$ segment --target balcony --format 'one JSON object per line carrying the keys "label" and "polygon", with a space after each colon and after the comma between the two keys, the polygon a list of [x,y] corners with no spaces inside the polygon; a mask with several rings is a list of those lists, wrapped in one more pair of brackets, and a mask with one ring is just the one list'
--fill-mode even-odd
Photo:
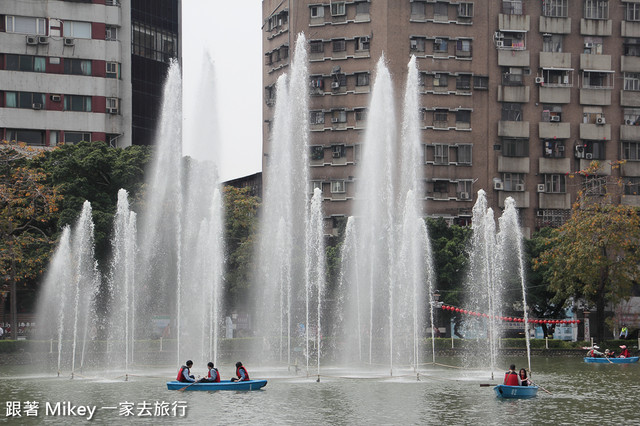
{"label": "balcony", "polygon": [[498,102],[526,103],[529,102],[530,96],[530,86],[512,86],[508,85],[504,86],[500,85],[498,88]]}
{"label": "balcony", "polygon": [[595,175],[602,176],[610,176],[612,168],[611,166],[611,162],[607,160],[599,160],[583,159],[579,159],[579,166],[580,170],[588,169],[593,161],[597,161],[599,165],[597,169],[594,171]]}
{"label": "balcony", "polygon": [[640,91],[634,91],[620,90],[620,102],[621,106],[634,107],[640,107]]}
{"label": "balcony", "polygon": [[530,157],[512,157],[498,156],[498,172],[503,173],[503,172],[512,173],[530,173]]}
{"label": "balcony", "polygon": [[538,199],[540,209],[561,209],[566,210],[571,209],[571,200],[570,193],[538,193]]}
{"label": "balcony", "polygon": [[540,64],[540,68],[554,68],[571,69],[571,53],[553,52],[540,52],[539,57]]}
{"label": "balcony", "polygon": [[582,70],[611,71],[611,55],[604,55],[588,54],[584,53],[580,55],[580,69]]}
{"label": "balcony", "polygon": [[529,138],[529,122],[521,121],[498,121],[498,136],[504,137],[523,138]]}
{"label": "balcony", "polygon": [[632,176],[630,177],[640,176],[640,161],[631,161],[627,160],[626,162],[621,165],[621,175],[624,176]]}
{"label": "balcony", "polygon": [[[611,105],[611,89],[607,88],[581,88],[580,91],[580,104],[585,105],[600,105],[602,106]],[[635,92],[639,94],[640,92]]]}
{"label": "balcony", "polygon": [[499,29],[503,31],[521,31],[525,32],[530,30],[530,15],[503,14],[499,14],[498,17],[499,20],[498,25]]}
{"label": "balcony", "polygon": [[541,157],[538,162],[539,172],[541,174],[565,174],[571,171],[571,158],[547,158]]}
{"label": "balcony", "polygon": [[570,139],[570,123],[541,122],[539,123],[539,135],[540,139]]}
{"label": "balcony", "polygon": [[571,87],[554,87],[540,86],[539,91],[539,102],[545,103],[560,104],[566,104],[570,103]]}
{"label": "balcony", "polygon": [[602,124],[580,123],[580,131],[579,138],[585,140],[611,140],[611,124]]}
{"label": "balcony", "polygon": [[584,36],[612,36],[612,20],[608,19],[607,20],[601,19],[586,19],[582,18],[580,22],[580,34]]}
{"label": "balcony", "polygon": [[499,49],[498,52],[498,66],[525,67],[530,67],[530,52],[527,50],[521,50]]}
{"label": "balcony", "polygon": [[549,17],[541,16],[539,23],[539,33],[565,34],[571,34],[571,18],[563,18]]}
{"label": "balcony", "polygon": [[530,199],[530,194],[528,191],[520,192],[498,191],[499,201],[499,207],[504,209],[505,205],[505,201],[507,197],[513,198],[518,208],[529,208],[530,206],[529,197]]}
{"label": "balcony", "polygon": [[640,22],[622,21],[621,24],[621,36],[624,37],[636,38],[640,38]]}
{"label": "balcony", "polygon": [[640,57],[636,56],[621,56],[621,72],[636,72],[636,73],[640,72]]}
{"label": "balcony", "polygon": [[634,125],[620,125],[620,140],[625,141],[640,141],[640,126]]}

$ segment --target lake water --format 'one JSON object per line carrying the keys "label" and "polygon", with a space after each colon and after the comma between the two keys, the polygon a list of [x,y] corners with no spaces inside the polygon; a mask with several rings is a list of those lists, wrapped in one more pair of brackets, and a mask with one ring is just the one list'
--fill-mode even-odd
{"label": "lake water", "polygon": [[[503,424],[640,424],[640,365],[585,364],[581,358],[536,358],[532,360],[533,380],[552,394],[539,390],[537,398],[529,400],[503,400],[496,398],[492,388],[479,385],[501,382],[502,371],[492,381],[488,371],[431,366],[421,368],[419,381],[411,370],[394,372],[394,378],[382,371],[348,371],[344,369],[322,369],[319,384],[316,376],[295,375],[282,368],[267,369],[247,367],[253,378],[266,378],[270,381],[263,390],[248,392],[189,392],[167,391],[165,382],[175,378],[177,368],[164,368],[131,371],[128,382],[117,372],[88,373],[74,379],[34,374],[34,367],[1,367],[0,372],[0,393],[4,412],[0,413],[0,423],[19,424],[78,424],[87,422],[88,413],[80,416],[76,408],[69,417],[61,415],[63,405],[70,401],[73,405],[96,407],[91,421],[95,424],[133,423],[248,424]],[[234,372],[233,366],[221,365],[222,379],[228,379]],[[438,358],[439,363],[453,365],[460,364],[457,358]],[[507,361],[516,363],[518,369],[526,365],[526,358],[514,358]],[[204,374],[206,367],[196,366],[191,373]],[[19,412],[23,417],[6,416]],[[32,402],[38,402],[37,411]]]}

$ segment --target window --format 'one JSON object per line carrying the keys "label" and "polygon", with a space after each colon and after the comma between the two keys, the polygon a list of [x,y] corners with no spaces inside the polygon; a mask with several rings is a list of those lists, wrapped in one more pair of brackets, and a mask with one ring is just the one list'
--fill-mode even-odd
{"label": "window", "polygon": [[67,74],[79,75],[92,76],[92,64],[91,60],[82,60],[78,59],[64,58],[64,73]]}
{"label": "window", "polygon": [[422,38],[414,38],[410,39],[410,50],[413,51],[424,52],[425,50],[425,40]]}
{"label": "window", "polygon": [[637,57],[640,56],[640,39],[634,38],[625,38],[623,42],[623,56],[633,56]]}
{"label": "window", "polygon": [[572,87],[572,70],[553,69],[547,68],[543,68],[542,72],[542,76],[544,80],[544,87]]}
{"label": "window", "polygon": [[545,192],[548,193],[566,193],[566,176],[559,174],[544,174]]}
{"label": "window", "polygon": [[547,139],[543,141],[543,156],[547,158],[565,158],[565,140]]}
{"label": "window", "polygon": [[506,48],[514,50],[524,50],[526,47],[525,38],[527,33],[521,32],[511,32],[503,31],[498,33],[500,34],[500,40],[497,40],[501,42],[503,48]]}
{"label": "window", "polygon": [[335,89],[346,86],[346,74],[342,73],[335,73],[337,74],[333,74],[332,84],[332,88]]}
{"label": "window", "polygon": [[640,142],[622,142],[622,160],[640,161]]}
{"label": "window", "polygon": [[426,14],[426,3],[421,1],[413,1],[415,2],[411,2],[411,14],[412,18],[424,18]]}
{"label": "window", "polygon": [[464,40],[457,40],[456,43],[456,56],[461,57],[467,57],[471,56],[471,40],[466,40],[462,39]]}
{"label": "window", "polygon": [[457,146],[457,164],[470,165],[472,164],[472,144],[461,144]]}
{"label": "window", "polygon": [[449,164],[449,145],[441,144],[434,144],[434,164],[447,165]]}
{"label": "window", "polygon": [[623,177],[624,191],[624,195],[640,195],[640,177]]}
{"label": "window", "polygon": [[343,180],[333,180],[335,181],[331,181],[331,193],[344,193],[345,191],[345,181]]}
{"label": "window", "polygon": [[110,40],[114,41],[118,39],[117,34],[117,27],[113,26],[106,26],[105,31],[105,40]]}
{"label": "window", "polygon": [[461,74],[456,77],[456,89],[461,90],[470,90],[471,88],[471,75],[469,74]]}
{"label": "window", "polygon": [[27,17],[19,16],[5,16],[5,31],[9,33],[15,33],[35,35],[46,35],[46,19],[44,18]]}
{"label": "window", "polygon": [[609,0],[584,0],[584,19],[609,19]]}
{"label": "window", "polygon": [[160,28],[140,23],[136,23],[132,25],[132,51],[133,55],[141,56],[156,61],[168,63],[171,59],[176,57],[178,42],[177,34],[168,30],[164,30]]}
{"label": "window", "polygon": [[543,52],[563,52],[563,42],[564,36],[561,34],[553,34],[549,35],[543,35]]}
{"label": "window", "polygon": [[624,90],[631,91],[640,91],[640,73],[630,73],[626,72],[623,73],[624,77]]}
{"label": "window", "polygon": [[529,139],[513,138],[503,138],[502,149],[502,155],[505,157],[528,157],[529,147]]}
{"label": "window", "polygon": [[310,154],[311,160],[323,160],[324,158],[324,147],[322,146],[311,146],[310,149]]}
{"label": "window", "polygon": [[311,111],[310,114],[310,124],[324,124],[324,112],[322,111]]}
{"label": "window", "polygon": [[310,17],[313,18],[323,18],[324,16],[324,6],[319,5],[317,6],[310,6]]}
{"label": "window", "polygon": [[441,109],[439,110],[435,110],[433,116],[433,122],[434,127],[442,128],[443,127],[448,127],[448,110]]}
{"label": "window", "polygon": [[6,54],[6,69],[9,70],[22,71],[41,72],[45,72],[46,64],[46,58],[37,56],[23,55],[18,55]]}
{"label": "window", "polygon": [[44,108],[45,104],[45,93],[21,92],[5,91],[5,107],[10,108],[39,109]]}
{"label": "window", "polygon": [[459,180],[457,183],[457,198],[464,199],[471,199],[472,189],[472,185],[473,181],[471,180]]}
{"label": "window", "polygon": [[360,109],[355,109],[355,117],[356,121],[362,121],[366,120],[366,109],[362,108]]}
{"label": "window", "polygon": [[437,38],[434,40],[433,47],[433,51],[435,52],[444,53],[448,52],[448,40],[444,39]]}
{"label": "window", "polygon": [[435,180],[433,183],[434,192],[440,194],[448,194],[449,181],[447,180]]}
{"label": "window", "polygon": [[473,89],[476,90],[488,90],[488,82],[489,78],[486,76],[474,76],[473,79]]}
{"label": "window", "polygon": [[437,20],[448,20],[448,3],[440,2],[436,2],[434,5],[434,19]]}
{"label": "window", "polygon": [[342,39],[338,39],[340,40],[333,40],[332,45],[333,43],[333,52],[341,52],[346,51],[346,40]]}
{"label": "window", "polygon": [[334,16],[344,16],[346,13],[346,9],[345,2],[332,2],[331,5],[331,15]]}
{"label": "window", "polygon": [[604,195],[607,193],[606,188],[606,178],[594,176],[590,176],[585,179],[584,184],[584,192],[589,195]]}
{"label": "window", "polygon": [[107,62],[106,65],[106,77],[109,78],[120,78],[120,70],[121,68],[119,63],[115,62]]}
{"label": "window", "polygon": [[503,173],[503,183],[505,191],[516,191],[520,185],[524,186],[524,174],[520,173]]}
{"label": "window", "polygon": [[522,105],[518,103],[508,103],[504,102],[506,103],[502,103],[502,121],[522,121],[522,113],[521,111]]}
{"label": "window", "polygon": [[502,13],[509,15],[523,15],[523,4],[522,0],[502,0]]}
{"label": "window", "polygon": [[448,74],[434,74],[433,79],[433,86],[436,87],[442,87],[446,88],[448,85]]}
{"label": "window", "polygon": [[91,133],[75,132],[65,132],[64,135],[65,141],[64,139],[65,144],[76,144],[82,142],[82,141],[91,142]]}
{"label": "window", "polygon": [[600,71],[583,71],[583,76],[582,87],[584,88],[613,89],[613,73],[604,72]]}
{"label": "window", "polygon": [[361,37],[357,37],[356,40],[356,50],[369,50],[370,48],[370,40],[368,36],[365,36]]}
{"label": "window", "polygon": [[458,6],[458,17],[463,18],[469,18],[473,17],[473,3],[459,3]]}
{"label": "window", "polygon": [[606,146],[604,141],[588,140],[583,141],[583,146],[584,158],[588,160],[602,160],[606,159],[605,154],[605,150]]}
{"label": "window", "polygon": [[106,112],[110,114],[118,114],[119,112],[119,107],[118,109],[119,103],[119,98],[109,97],[107,98],[106,99]]}
{"label": "window", "polygon": [[65,20],[63,24],[63,37],[84,38],[91,39],[91,23],[89,22],[73,21]]}
{"label": "window", "polygon": [[356,2],[356,15],[368,15],[370,11],[370,3],[367,1]]}
{"label": "window", "polygon": [[519,86],[523,85],[523,68],[513,67],[508,68],[504,67],[502,75],[502,84],[506,86]]}
{"label": "window", "polygon": [[543,16],[547,17],[564,18],[568,17],[568,0],[543,0]]}
{"label": "window", "polygon": [[346,156],[346,149],[345,145],[332,145],[332,154],[333,158],[341,158]]}
{"label": "window", "polygon": [[92,112],[91,106],[92,102],[92,98],[90,96],[68,95],[64,95],[64,111]]}
{"label": "window", "polygon": [[321,181],[311,181],[310,189],[310,193],[313,194],[315,191],[315,189],[319,189],[321,192],[323,188],[322,187],[323,182]]}
{"label": "window", "polygon": [[6,129],[6,138],[8,141],[23,142],[29,145],[45,145],[45,132],[36,130],[10,129]]}
{"label": "window", "polygon": [[640,21],[640,3],[623,3],[624,7],[624,20],[627,21],[634,21],[632,22]]}
{"label": "window", "polygon": [[332,123],[346,123],[347,119],[347,114],[345,110],[337,110],[332,112]]}
{"label": "window", "polygon": [[369,73],[365,72],[366,73],[356,73],[356,86],[367,86],[370,84],[369,79]]}
{"label": "window", "polygon": [[324,44],[322,40],[313,40],[309,42],[310,44],[310,53],[323,53],[324,51]]}
{"label": "window", "polygon": [[469,110],[460,110],[456,111],[456,127],[459,128],[463,128],[467,129],[470,128],[470,119],[471,111]]}
{"label": "window", "polygon": [[640,125],[640,109],[634,108],[625,108],[623,114],[624,112],[624,120],[623,124],[629,125],[633,125],[635,126]]}

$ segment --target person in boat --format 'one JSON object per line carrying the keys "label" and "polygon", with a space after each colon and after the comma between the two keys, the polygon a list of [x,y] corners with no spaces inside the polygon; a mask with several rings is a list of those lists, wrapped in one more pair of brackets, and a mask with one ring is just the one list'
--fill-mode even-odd
{"label": "person in boat", "polygon": [[220,382],[220,374],[218,370],[219,369],[214,368],[214,366],[213,362],[208,362],[207,366],[208,368],[208,373],[207,377],[205,377],[199,380],[199,382],[208,383],[215,383]]}
{"label": "person in boat", "polygon": [[513,386],[520,386],[521,382],[520,378],[518,374],[515,370],[516,368],[514,364],[511,364],[508,371],[505,373],[504,384],[503,382],[504,385]]}
{"label": "person in boat", "polygon": [[602,357],[605,355],[603,353],[598,351],[599,347],[596,345],[592,346],[594,347],[589,348],[589,350],[587,353],[587,357],[592,357],[597,358]]}
{"label": "person in boat", "polygon": [[608,358],[615,357],[615,355],[614,351],[610,351],[609,349],[605,349],[605,351],[604,356]]}
{"label": "person in boat", "polygon": [[622,345],[619,347],[623,350],[620,353],[619,358],[628,358],[631,356],[629,351],[626,346],[627,345]]}
{"label": "person in boat", "polygon": [[191,360],[187,360],[185,365],[181,366],[177,376],[177,381],[182,382],[187,382],[191,383],[196,381],[194,376],[190,374],[190,368],[192,367],[193,363]]}
{"label": "person in boat", "polygon": [[249,375],[247,371],[241,362],[237,362],[236,365],[236,376],[238,377],[233,377],[232,376],[231,381],[248,381],[250,380]]}
{"label": "person in boat", "polygon": [[527,373],[525,369],[523,368],[522,367],[519,371],[519,375],[520,385],[523,386],[529,386],[531,383],[527,376]]}

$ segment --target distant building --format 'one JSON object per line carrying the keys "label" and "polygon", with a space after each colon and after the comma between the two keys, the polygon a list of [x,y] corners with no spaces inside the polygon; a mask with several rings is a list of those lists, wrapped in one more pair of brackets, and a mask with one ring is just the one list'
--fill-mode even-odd
{"label": "distant building", "polygon": [[259,172],[254,174],[238,178],[224,182],[224,186],[232,186],[237,188],[241,188],[250,187],[250,195],[255,196],[262,198],[262,174],[263,173]]}
{"label": "distant building", "polygon": [[14,140],[41,147],[84,141],[105,141],[114,146],[151,145],[159,114],[163,84],[171,58],[180,58],[181,0],[80,0],[70,1],[48,0],[3,0],[0,14],[0,137],[5,140]]}
{"label": "distant building", "polygon": [[[410,0],[300,1],[263,0],[264,118],[263,147],[266,156],[271,148],[269,134],[274,113],[276,79],[288,71],[296,35],[302,31],[307,37],[310,65],[310,187],[322,188],[327,231],[335,233],[346,217],[352,214],[359,160],[376,63],[384,52],[394,83],[398,124],[410,56],[416,55],[420,75],[421,135],[423,145],[424,213],[459,224],[469,224],[478,189],[487,190],[489,204],[497,213],[509,196],[515,198],[526,235],[542,226],[559,226],[568,218],[578,190],[585,187],[603,196],[607,190],[598,177],[611,176],[624,178],[624,198],[612,201],[640,206],[640,4],[636,2],[545,0],[534,2],[521,0],[445,1]],[[600,161],[597,175],[583,176],[572,173],[587,168],[594,159]],[[619,160],[627,161],[621,168],[611,166]],[[270,167],[264,156],[263,172]]]}

